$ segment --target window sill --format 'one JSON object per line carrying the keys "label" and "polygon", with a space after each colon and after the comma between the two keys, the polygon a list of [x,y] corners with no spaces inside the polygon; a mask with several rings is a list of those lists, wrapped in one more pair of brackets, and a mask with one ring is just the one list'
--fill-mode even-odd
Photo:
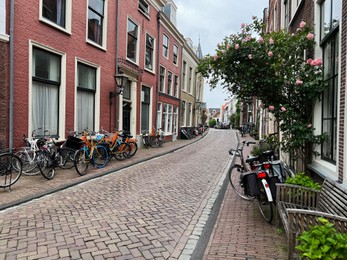
{"label": "window sill", "polygon": [[54,23],[49,20],[44,19],[40,19],[41,22],[56,29],[65,33],[71,35],[71,30],[60,26]]}
{"label": "window sill", "polygon": [[325,161],[321,160],[315,160],[317,161],[313,161],[309,166],[308,164],[308,168],[319,176],[324,179],[327,178],[333,180],[337,180],[338,177],[337,174],[336,166],[329,163]]}
{"label": "window sill", "polygon": [[107,51],[105,47],[101,46],[94,42],[88,39],[87,38],[87,43],[97,48],[106,52]]}
{"label": "window sill", "polygon": [[8,35],[0,34],[0,42],[9,42],[10,36]]}

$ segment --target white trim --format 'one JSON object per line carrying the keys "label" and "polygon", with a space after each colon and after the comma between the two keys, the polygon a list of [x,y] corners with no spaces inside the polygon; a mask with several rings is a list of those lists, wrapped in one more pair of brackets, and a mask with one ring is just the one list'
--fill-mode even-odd
{"label": "white trim", "polygon": [[74,83],[75,81],[74,88],[74,93],[75,91],[74,98],[74,129],[77,129],[77,87],[78,77],[78,63],[81,63],[94,68],[96,69],[96,80],[95,99],[94,122],[94,131],[99,131],[100,121],[100,104],[101,106],[100,97],[100,90],[101,86],[100,82],[101,78],[100,73],[101,75],[101,69],[100,65],[93,63],[90,62],[86,60],[76,57],[75,60],[75,78]]}
{"label": "white trim", "polygon": [[44,17],[43,17],[42,13],[43,5],[43,0],[40,0],[39,7],[39,20],[53,27],[66,33],[71,34],[72,22],[72,0],[66,0],[65,13],[65,28],[55,23]]}
{"label": "white trim", "polygon": [[89,4],[89,0],[87,1],[86,10],[86,42],[92,45],[105,51],[107,51],[107,44],[108,18],[108,0],[104,0],[104,11],[103,15],[104,15],[103,19],[102,32],[102,45],[100,45],[97,43],[93,41],[88,38],[88,14]]}
{"label": "white trim", "polygon": [[28,94],[29,97],[28,102],[28,134],[31,135],[32,130],[32,126],[31,121],[32,123],[32,76],[33,48],[36,47],[55,54],[61,56],[61,79],[60,77],[61,83],[59,89],[59,125],[58,134],[61,138],[65,138],[65,131],[66,117],[65,119],[66,111],[66,53],[57,50],[47,46],[43,45],[32,40],[29,40],[29,50],[28,55],[29,53],[28,63],[29,61],[28,68],[29,69],[28,74],[29,79]]}

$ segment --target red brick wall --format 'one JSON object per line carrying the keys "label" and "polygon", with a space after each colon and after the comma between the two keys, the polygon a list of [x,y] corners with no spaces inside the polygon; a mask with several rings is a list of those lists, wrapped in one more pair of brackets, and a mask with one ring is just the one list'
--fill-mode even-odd
{"label": "red brick wall", "polygon": [[9,51],[8,53],[9,43],[7,42],[0,41],[0,148],[7,147],[8,145],[8,119],[9,115],[8,108],[9,101],[8,90],[8,59]]}
{"label": "red brick wall", "polygon": [[339,138],[338,151],[339,155],[338,168],[338,177],[339,181],[343,181],[344,162],[345,158],[344,150],[345,134],[345,101],[346,101],[345,97],[346,93],[345,94],[346,86],[346,65],[347,59],[346,61],[347,49],[346,47],[347,43],[347,25],[346,27],[347,19],[347,2],[342,0],[342,17],[340,25],[342,34],[341,41],[341,75],[340,98],[340,104],[339,125],[340,123],[339,132]]}
{"label": "red brick wall", "polygon": [[22,135],[28,132],[29,90],[28,86],[30,81],[29,76],[29,41],[31,40],[58,51],[66,53],[66,114],[61,116],[66,117],[66,129],[74,129],[74,119],[75,67],[76,57],[100,66],[101,74],[100,126],[109,126],[109,92],[114,90],[115,84],[113,75],[115,74],[115,54],[116,10],[115,1],[108,1],[107,51],[105,51],[86,43],[86,26],[87,4],[87,0],[72,1],[72,33],[68,34],[44,23],[39,21],[39,1],[26,1],[15,2],[16,17],[14,27],[15,34],[14,41],[15,46],[14,63],[14,96],[15,108],[14,131],[14,138],[15,145],[20,144]]}

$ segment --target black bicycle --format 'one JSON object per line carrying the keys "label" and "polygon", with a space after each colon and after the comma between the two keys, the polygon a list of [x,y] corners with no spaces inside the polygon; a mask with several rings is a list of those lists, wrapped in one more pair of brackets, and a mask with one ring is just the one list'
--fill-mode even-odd
{"label": "black bicycle", "polygon": [[13,150],[11,148],[10,150],[1,152],[0,155],[0,188],[7,188],[7,187],[11,188],[11,186],[15,184],[19,179],[22,173],[22,164],[21,159],[17,156],[13,154]]}

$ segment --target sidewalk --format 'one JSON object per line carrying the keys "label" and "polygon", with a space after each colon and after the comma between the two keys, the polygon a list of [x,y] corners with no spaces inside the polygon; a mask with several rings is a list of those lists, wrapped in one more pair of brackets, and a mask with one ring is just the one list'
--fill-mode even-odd
{"label": "sidewalk", "polygon": [[179,139],[173,142],[167,142],[157,148],[152,148],[146,149],[140,147],[134,157],[122,161],[118,161],[113,158],[111,160],[103,169],[96,169],[89,165],[86,175],[80,176],[74,168],[70,169],[61,169],[57,168],[53,180],[47,180],[40,174],[33,176],[27,176],[22,174],[19,180],[10,189],[0,189],[0,210],[2,210],[55,192],[81,183],[91,179],[97,178],[141,162],[146,161],[161,155],[174,151],[199,140],[207,134],[207,132],[203,135],[198,136],[189,140]]}
{"label": "sidewalk", "polygon": [[[231,259],[277,259],[281,260],[287,258],[286,247],[286,236],[284,232],[276,228],[275,223],[269,224],[265,222],[260,213],[256,202],[249,202],[241,199],[228,185],[226,193],[220,209],[219,214],[204,255],[204,260]],[[252,145],[244,147],[244,156],[249,155],[252,148]],[[253,139],[248,136],[240,137],[240,141]]]}

